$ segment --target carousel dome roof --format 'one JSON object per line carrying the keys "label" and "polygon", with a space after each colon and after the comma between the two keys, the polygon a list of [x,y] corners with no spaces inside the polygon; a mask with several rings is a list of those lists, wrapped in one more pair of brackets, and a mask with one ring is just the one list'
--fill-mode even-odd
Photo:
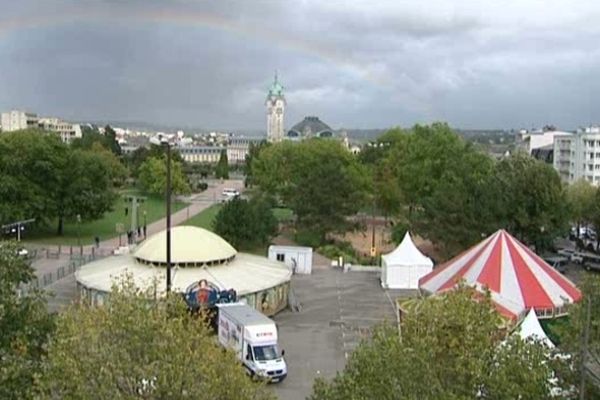
{"label": "carousel dome roof", "polygon": [[[179,226],[171,228],[171,265],[186,266],[217,265],[230,261],[236,256],[237,252],[229,243],[219,236],[214,233],[199,227],[189,226]],[[159,265],[166,264],[166,231],[162,231],[151,236],[140,245],[133,254],[134,258],[143,263]]]}

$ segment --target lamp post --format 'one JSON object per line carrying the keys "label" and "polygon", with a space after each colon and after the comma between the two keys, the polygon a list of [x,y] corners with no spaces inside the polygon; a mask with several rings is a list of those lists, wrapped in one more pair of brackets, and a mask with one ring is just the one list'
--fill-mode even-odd
{"label": "lamp post", "polygon": [[80,249],[80,253],[82,253],[81,241],[80,237],[80,233],[81,215],[79,214],[78,213],[76,217],[77,221],[77,240],[78,246]]}
{"label": "lamp post", "polygon": [[166,287],[167,295],[171,290],[171,147],[167,140],[161,143],[166,146],[167,161],[166,192],[166,254],[167,272]]}
{"label": "lamp post", "polygon": [[167,266],[166,287],[167,294],[169,294],[171,290],[171,188],[171,146],[167,137],[162,137],[158,138],[151,138],[149,142],[159,145],[166,147],[167,162],[166,175],[166,197],[165,195],[166,203],[166,262]]}

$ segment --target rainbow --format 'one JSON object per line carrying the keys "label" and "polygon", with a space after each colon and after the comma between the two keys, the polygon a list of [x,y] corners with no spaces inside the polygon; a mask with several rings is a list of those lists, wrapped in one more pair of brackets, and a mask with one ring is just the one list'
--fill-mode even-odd
{"label": "rainbow", "polygon": [[105,22],[106,20],[137,21],[149,23],[170,24],[211,29],[232,34],[244,38],[250,37],[273,44],[285,50],[297,52],[319,58],[340,68],[349,69],[368,81],[378,84],[382,83],[380,78],[366,67],[343,55],[334,49],[322,45],[318,43],[301,39],[283,32],[275,32],[263,26],[241,23],[213,14],[195,11],[153,10],[121,10],[117,13],[112,14],[104,10],[95,10],[88,7],[73,10],[61,14],[16,18],[8,20],[0,20],[0,41],[3,36],[30,29],[41,29],[54,26],[68,25],[75,22],[90,21]]}

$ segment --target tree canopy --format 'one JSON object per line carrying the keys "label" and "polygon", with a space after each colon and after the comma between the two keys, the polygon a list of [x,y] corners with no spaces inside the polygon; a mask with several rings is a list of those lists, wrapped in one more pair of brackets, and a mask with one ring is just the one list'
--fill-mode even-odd
{"label": "tree canopy", "polygon": [[529,244],[540,246],[547,245],[551,238],[564,231],[569,216],[566,198],[559,176],[551,167],[527,155],[518,153],[512,156],[496,161],[461,138],[447,124],[435,123],[428,126],[417,125],[409,131],[395,129],[382,136],[378,142],[388,144],[380,151],[381,159],[374,164],[373,173],[376,203],[386,215],[394,217],[396,221],[436,244],[445,256],[451,256],[500,228],[505,228]]}
{"label": "tree canopy", "polygon": [[262,190],[276,196],[287,206],[292,209],[297,217],[298,228],[309,230],[315,233],[323,240],[328,232],[343,232],[353,225],[346,219],[361,209],[368,202],[370,187],[369,177],[366,170],[351,153],[346,150],[339,142],[331,140],[311,139],[299,143],[287,141],[266,147],[252,163],[252,171],[255,181]]}
{"label": "tree canopy", "polygon": [[0,187],[0,220],[5,221],[27,218],[36,218],[37,223],[48,223],[58,220],[58,233],[62,235],[62,228],[64,220],[80,215],[82,219],[95,219],[101,217],[103,213],[111,209],[115,196],[115,187],[123,181],[124,170],[114,155],[102,148],[94,146],[89,150],[69,146],[63,143],[54,135],[36,130],[27,130],[0,135],[0,179],[3,183]]}
{"label": "tree canopy", "polygon": [[0,399],[29,399],[34,398],[36,377],[42,370],[42,359],[45,353],[45,346],[54,326],[53,319],[46,311],[46,305],[43,293],[31,287],[27,291],[20,290],[29,285],[35,277],[33,269],[28,265],[24,258],[17,255],[18,246],[15,242],[1,241],[0,246],[0,311]]}
{"label": "tree canopy", "polygon": [[[579,225],[584,224],[587,222],[592,222],[595,205],[595,198],[597,189],[592,186],[586,179],[580,179],[567,187],[566,193],[571,215],[573,221]],[[579,229],[576,235],[579,236]]]}
{"label": "tree canopy", "polygon": [[75,304],[58,317],[57,330],[49,344],[48,355],[40,385],[41,399],[74,398],[131,399],[135,398],[156,399],[205,398],[210,399],[270,399],[274,397],[261,385],[250,380],[233,352],[220,347],[203,319],[190,315],[183,300],[176,296],[167,300],[152,300],[152,293],[141,293],[135,288],[131,278],[127,278],[118,286],[113,287],[109,305],[104,307],[91,307],[84,304]]}
{"label": "tree canopy", "polygon": [[278,224],[271,208],[272,204],[269,200],[261,196],[255,196],[250,201],[236,197],[226,203],[218,212],[213,223],[214,232],[221,236],[236,248],[244,250],[253,249],[259,246],[267,244],[270,240],[277,232]]}
{"label": "tree canopy", "polygon": [[498,328],[500,318],[487,297],[474,302],[474,289],[462,288],[441,296],[431,297],[421,300],[405,315],[399,328],[387,324],[377,328],[370,339],[361,343],[351,356],[343,372],[338,374],[332,381],[316,380],[311,400],[356,399],[465,399],[549,399],[551,387],[549,380],[556,365],[548,359],[548,350],[538,342],[521,340],[517,334],[506,338]]}
{"label": "tree canopy", "polygon": [[215,169],[215,177],[218,179],[229,179],[229,164],[227,154],[227,150],[223,149],[220,154],[220,157]]}
{"label": "tree canopy", "polygon": [[568,225],[569,215],[567,199],[564,188],[556,171],[551,166],[533,158],[526,154],[518,153],[500,161],[496,166],[495,175],[489,190],[499,203],[498,212],[498,226],[505,228],[524,242],[535,245],[539,248],[547,246],[554,238],[565,232]]}
{"label": "tree canopy", "polygon": [[[141,165],[138,172],[138,182],[141,190],[149,194],[162,195],[166,194],[167,163],[167,159],[164,154],[159,157],[148,157]],[[183,173],[182,164],[174,160],[171,160],[171,181],[172,193],[177,194],[188,194],[191,190],[185,174]]]}

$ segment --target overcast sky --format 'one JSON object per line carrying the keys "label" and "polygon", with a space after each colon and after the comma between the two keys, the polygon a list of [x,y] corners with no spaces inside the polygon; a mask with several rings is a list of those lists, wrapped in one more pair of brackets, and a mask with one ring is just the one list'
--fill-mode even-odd
{"label": "overcast sky", "polygon": [[110,1],[0,0],[0,111],[16,108],[73,120],[145,121],[160,124],[228,129],[265,129],[264,100],[276,69],[287,98],[286,123],[288,128],[306,115],[316,115],[333,127],[375,128],[441,121],[463,128],[519,128],[553,124],[565,129],[600,121],[600,7],[599,1],[410,1],[290,0],[282,1]]}

